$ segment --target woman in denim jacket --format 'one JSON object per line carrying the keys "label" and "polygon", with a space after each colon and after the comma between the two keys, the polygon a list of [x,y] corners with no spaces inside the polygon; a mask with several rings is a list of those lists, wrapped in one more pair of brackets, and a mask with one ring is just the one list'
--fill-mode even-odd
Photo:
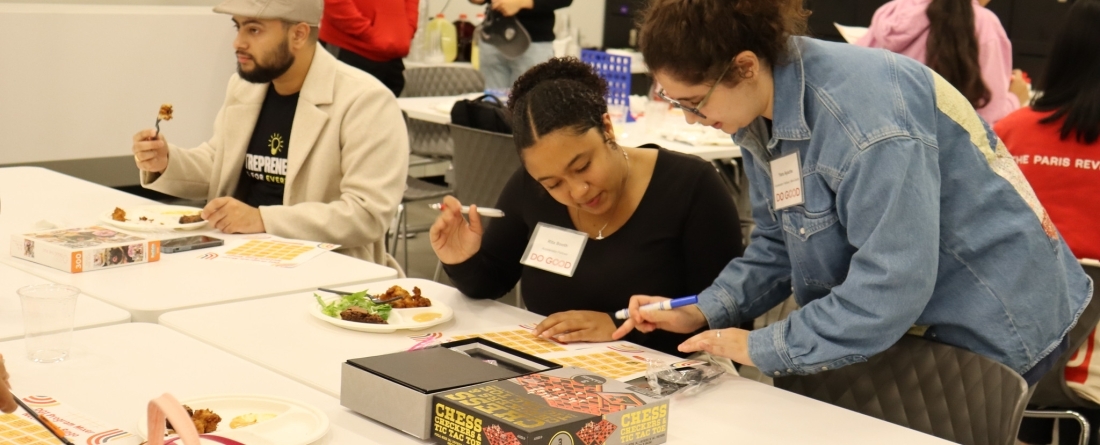
{"label": "woman in denim jacket", "polygon": [[[859,362],[890,347],[907,332],[979,353],[1005,364],[1034,384],[1068,346],[1063,339],[1091,298],[1092,286],[1005,148],[964,97],[943,78],[916,61],[884,51],[797,37],[804,30],[806,14],[799,0],[654,0],[644,17],[640,32],[643,57],[670,102],[683,109],[687,120],[727,131],[741,148],[750,186],[755,230],[743,257],[733,260],[699,297],[699,304],[670,311],[638,311],[638,307],[664,298],[635,295],[630,304],[632,317],[615,335],[625,335],[630,329],[684,332],[710,328],[679,346],[683,352],[702,350],[755,366],[770,376],[813,373]],[[801,307],[781,322],[751,332],[731,327],[759,316],[792,294]]]}

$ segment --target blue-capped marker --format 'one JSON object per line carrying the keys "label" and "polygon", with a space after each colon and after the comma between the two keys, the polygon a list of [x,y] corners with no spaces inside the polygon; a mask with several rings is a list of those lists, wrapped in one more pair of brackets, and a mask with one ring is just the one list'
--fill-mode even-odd
{"label": "blue-capped marker", "polygon": [[[658,310],[669,310],[684,306],[696,304],[698,303],[698,299],[697,295],[679,298],[643,305],[639,309],[643,311]],[[629,309],[621,309],[615,313],[615,318],[621,320],[629,319]]]}

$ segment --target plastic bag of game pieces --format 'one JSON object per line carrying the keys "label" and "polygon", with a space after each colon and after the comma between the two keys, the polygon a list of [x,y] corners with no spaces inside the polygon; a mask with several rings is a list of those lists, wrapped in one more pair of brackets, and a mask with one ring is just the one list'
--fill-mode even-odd
{"label": "plastic bag of game pieces", "polygon": [[683,396],[690,396],[701,392],[721,376],[727,373],[734,375],[739,375],[730,360],[704,353],[693,355],[689,360],[672,363],[666,363],[660,360],[652,359],[647,361],[646,377],[650,387],[657,391],[662,391],[671,384],[678,388],[674,392]]}

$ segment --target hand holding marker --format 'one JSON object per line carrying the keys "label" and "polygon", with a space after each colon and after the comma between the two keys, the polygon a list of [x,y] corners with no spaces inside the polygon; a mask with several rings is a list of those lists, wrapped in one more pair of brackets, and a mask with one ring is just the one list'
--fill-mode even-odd
{"label": "hand holding marker", "polygon": [[[691,296],[657,302],[644,305],[639,308],[640,311],[661,310],[669,310],[688,305],[698,304],[698,299],[697,295]],[[629,318],[629,309],[621,309],[615,313],[615,318],[621,320],[625,320]]]}

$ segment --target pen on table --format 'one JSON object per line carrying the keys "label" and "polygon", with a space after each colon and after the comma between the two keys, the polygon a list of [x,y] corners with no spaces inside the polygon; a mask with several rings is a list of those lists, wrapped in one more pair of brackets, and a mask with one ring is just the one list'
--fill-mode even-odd
{"label": "pen on table", "polygon": [[[477,212],[480,216],[491,217],[504,217],[504,213],[502,210],[491,208],[478,207]],[[429,205],[429,207],[436,210],[441,210],[443,206],[439,203],[433,203]],[[470,210],[470,206],[461,206],[461,213],[468,214]]]}
{"label": "pen on table", "polygon": [[[669,310],[680,307],[699,303],[697,295],[685,297],[647,304],[640,307],[639,310],[643,311],[658,310]],[[629,318],[629,309],[621,309],[614,314],[616,319],[624,320]]]}
{"label": "pen on table", "polygon": [[48,420],[41,417],[35,412],[20,400],[20,398],[13,395],[13,398],[19,406],[46,429],[50,432],[65,445],[74,445],[73,443],[64,438],[64,433],[51,422]]}

